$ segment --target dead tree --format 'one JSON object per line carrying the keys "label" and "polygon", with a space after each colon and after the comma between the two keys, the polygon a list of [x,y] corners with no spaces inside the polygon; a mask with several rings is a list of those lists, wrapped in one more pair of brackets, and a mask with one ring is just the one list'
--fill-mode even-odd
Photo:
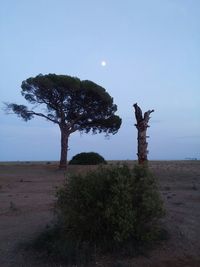
{"label": "dead tree", "polygon": [[150,114],[155,111],[154,110],[150,110],[144,113],[144,117],[143,118],[142,111],[136,102],[133,106],[135,109],[135,115],[137,123],[135,125],[138,131],[138,138],[137,136],[138,144],[138,152],[137,150],[138,162],[140,164],[146,164],[148,161],[147,156],[148,152],[147,148],[148,144],[145,139],[149,137],[146,134],[148,126],[149,128],[148,123],[150,118]]}

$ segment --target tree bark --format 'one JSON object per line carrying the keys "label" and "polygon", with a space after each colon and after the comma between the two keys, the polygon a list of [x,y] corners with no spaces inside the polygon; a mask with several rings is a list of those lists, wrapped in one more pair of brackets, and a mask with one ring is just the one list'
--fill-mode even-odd
{"label": "tree bark", "polygon": [[148,162],[147,153],[148,155],[148,149],[147,151],[148,144],[146,141],[147,136],[146,134],[148,126],[148,122],[150,118],[150,114],[155,111],[154,110],[150,110],[144,113],[144,117],[143,118],[142,111],[138,105],[137,104],[137,103],[133,105],[135,109],[135,115],[137,123],[135,125],[138,131],[138,138],[137,136],[138,144],[137,153],[138,159],[138,163],[141,164],[147,164]]}
{"label": "tree bark", "polygon": [[69,132],[68,134],[64,127],[60,127],[61,133],[61,150],[60,161],[59,168],[64,169],[68,168],[67,167],[67,158],[68,150],[68,146]]}

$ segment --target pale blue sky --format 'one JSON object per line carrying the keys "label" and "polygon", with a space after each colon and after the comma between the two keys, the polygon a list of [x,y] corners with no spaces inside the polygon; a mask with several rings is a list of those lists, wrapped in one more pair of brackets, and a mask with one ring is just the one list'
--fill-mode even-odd
{"label": "pale blue sky", "polygon": [[[20,93],[21,82],[40,73],[45,74],[51,73],[66,74],[93,81],[104,87],[114,99],[123,122],[122,127],[117,134],[106,140],[103,134],[89,135],[76,133],[71,135],[70,142],[69,160],[74,154],[84,151],[97,151],[107,159],[136,159],[137,141],[137,133],[134,125],[135,119],[132,106],[136,101],[144,111],[155,109],[150,121],[149,136],[149,159],[183,159],[187,157],[200,157],[200,0],[67,0],[1,0],[0,15],[0,34],[1,38],[0,47],[0,69],[1,73],[0,86],[0,102],[7,102],[26,103]],[[0,161],[23,160],[58,160],[60,155],[60,134],[57,126],[41,119],[36,118],[26,123],[14,115],[6,115],[0,110],[1,129],[0,134]],[[103,59],[108,63],[105,67],[100,66]]]}

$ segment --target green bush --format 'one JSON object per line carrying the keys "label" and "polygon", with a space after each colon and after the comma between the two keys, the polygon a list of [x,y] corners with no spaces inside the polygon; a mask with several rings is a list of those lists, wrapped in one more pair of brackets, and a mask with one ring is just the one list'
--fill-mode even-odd
{"label": "green bush", "polygon": [[73,157],[69,162],[70,166],[71,165],[89,165],[106,164],[106,162],[102,156],[97,153],[93,152],[83,152],[73,156]]}
{"label": "green bush", "polygon": [[122,247],[123,244],[128,244],[136,242],[148,242],[156,239],[158,232],[158,221],[164,214],[163,204],[160,197],[154,176],[149,171],[146,167],[137,166],[133,169],[130,169],[126,166],[116,166],[114,167],[100,168],[96,171],[87,173],[86,175],[75,175],[70,177],[62,188],[58,190],[56,208],[59,220],[62,224],[63,230],[63,236],[70,240],[76,240],[80,245],[83,241],[101,248]]}

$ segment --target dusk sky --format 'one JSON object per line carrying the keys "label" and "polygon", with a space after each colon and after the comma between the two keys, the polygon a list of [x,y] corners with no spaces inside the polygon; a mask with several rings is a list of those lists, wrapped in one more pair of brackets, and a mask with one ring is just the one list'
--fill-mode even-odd
{"label": "dusk sky", "polygon": [[[19,104],[29,105],[21,95],[21,84],[23,80],[37,75],[50,73],[65,74],[78,77],[82,80],[90,80],[104,87],[113,98],[118,107],[117,113],[122,119],[122,125],[117,135],[111,135],[109,139],[103,134],[96,135],[75,133],[71,135],[69,146],[69,160],[74,155],[81,152],[92,151],[98,152],[108,160],[137,159],[137,131],[134,125],[135,121],[133,106],[136,101],[143,111],[155,109],[151,116],[148,129],[149,159],[167,160],[174,159],[196,158],[200,159],[200,0],[67,0],[1,0],[0,13],[0,69],[1,73],[0,86],[0,121],[1,125],[0,134],[0,161],[60,160],[60,132],[58,126],[37,117],[30,121],[24,122],[15,115],[5,115],[3,108],[3,102],[15,102]],[[102,66],[102,60],[107,63]]]}

